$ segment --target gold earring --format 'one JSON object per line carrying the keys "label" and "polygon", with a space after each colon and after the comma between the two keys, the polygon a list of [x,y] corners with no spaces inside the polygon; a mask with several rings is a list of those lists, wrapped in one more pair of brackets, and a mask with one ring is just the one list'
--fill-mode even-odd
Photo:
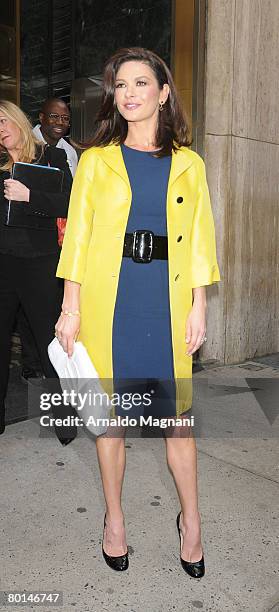
{"label": "gold earring", "polygon": [[159,111],[163,111],[164,103],[165,102],[160,101],[159,104]]}

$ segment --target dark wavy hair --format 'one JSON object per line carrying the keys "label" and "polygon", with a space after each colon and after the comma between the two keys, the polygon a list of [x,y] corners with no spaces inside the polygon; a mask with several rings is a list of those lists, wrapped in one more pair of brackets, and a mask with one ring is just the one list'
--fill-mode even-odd
{"label": "dark wavy hair", "polygon": [[103,77],[103,90],[101,106],[95,122],[95,133],[91,140],[83,144],[81,148],[87,148],[93,146],[102,147],[111,143],[122,144],[127,137],[128,123],[118,110],[115,101],[115,84],[116,76],[121,65],[129,61],[138,61],[147,64],[152,70],[157,80],[160,91],[164,84],[168,84],[170,89],[168,98],[164,105],[163,111],[159,113],[159,117],[156,136],[157,158],[169,155],[181,146],[187,146],[191,144],[189,127],[177,93],[171,73],[164,61],[152,51],[139,47],[119,49],[114,55],[109,58],[105,65]]}

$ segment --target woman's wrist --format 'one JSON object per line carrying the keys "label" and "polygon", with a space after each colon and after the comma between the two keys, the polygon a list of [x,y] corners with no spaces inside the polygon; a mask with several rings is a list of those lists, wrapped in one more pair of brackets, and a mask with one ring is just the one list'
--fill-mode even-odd
{"label": "woman's wrist", "polygon": [[65,308],[62,305],[61,313],[62,311],[62,314],[72,317],[75,316],[80,316],[80,312],[78,308],[75,309]]}
{"label": "woman's wrist", "polygon": [[207,305],[206,296],[206,288],[204,287],[197,287],[199,288],[195,288],[192,290],[193,296],[193,305],[197,305],[206,309]]}
{"label": "woman's wrist", "polygon": [[78,301],[76,300],[64,300],[61,307],[61,311],[65,313],[68,312],[80,312],[80,306]]}
{"label": "woman's wrist", "polygon": [[64,289],[64,293],[62,307],[61,309],[64,314],[67,312],[72,313],[80,313],[80,284],[76,283],[76,282],[65,279]]}

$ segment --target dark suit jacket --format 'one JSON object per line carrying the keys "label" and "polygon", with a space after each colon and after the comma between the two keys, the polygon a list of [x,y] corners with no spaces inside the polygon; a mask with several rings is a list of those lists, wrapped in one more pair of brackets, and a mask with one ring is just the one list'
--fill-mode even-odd
{"label": "dark suit jacket", "polygon": [[58,193],[49,193],[38,190],[30,190],[30,201],[26,205],[28,208],[28,215],[39,212],[54,218],[53,229],[44,229],[9,227],[5,226],[5,213],[7,201],[4,197],[4,180],[9,178],[9,172],[0,172],[0,253],[26,257],[44,255],[59,252],[57,228],[54,220],[58,217],[67,217],[68,205],[72,182],[72,176],[67,161],[65,151],[52,146],[46,146],[43,151],[42,155],[39,146],[36,152],[36,159],[33,161],[42,165],[51,165],[59,168],[64,171],[64,176],[62,192]]}

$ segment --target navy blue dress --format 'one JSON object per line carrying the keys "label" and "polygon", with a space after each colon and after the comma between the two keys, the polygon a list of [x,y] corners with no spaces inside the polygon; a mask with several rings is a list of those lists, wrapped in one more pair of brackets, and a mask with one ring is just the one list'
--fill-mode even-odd
{"label": "navy blue dress", "polygon": [[[112,344],[115,388],[135,388],[132,383],[137,378],[150,383],[153,392],[158,380],[164,381],[160,388],[160,397],[167,397],[166,388],[170,383],[173,389],[174,378],[169,296],[168,271],[168,261],[155,259],[148,263],[136,263],[131,258],[123,257],[120,272],[114,316]],[[131,233],[136,230],[150,230],[157,235],[167,236],[166,201],[171,161],[171,156],[158,158],[147,152],[140,151],[121,145],[122,152],[132,191],[132,202],[126,232]],[[160,416],[175,416],[175,402],[160,401]],[[129,417],[137,417],[145,412],[145,408],[129,408]],[[127,414],[126,410],[116,409],[116,414]],[[159,410],[155,403],[154,411]],[[165,409],[161,406],[165,403]]]}

